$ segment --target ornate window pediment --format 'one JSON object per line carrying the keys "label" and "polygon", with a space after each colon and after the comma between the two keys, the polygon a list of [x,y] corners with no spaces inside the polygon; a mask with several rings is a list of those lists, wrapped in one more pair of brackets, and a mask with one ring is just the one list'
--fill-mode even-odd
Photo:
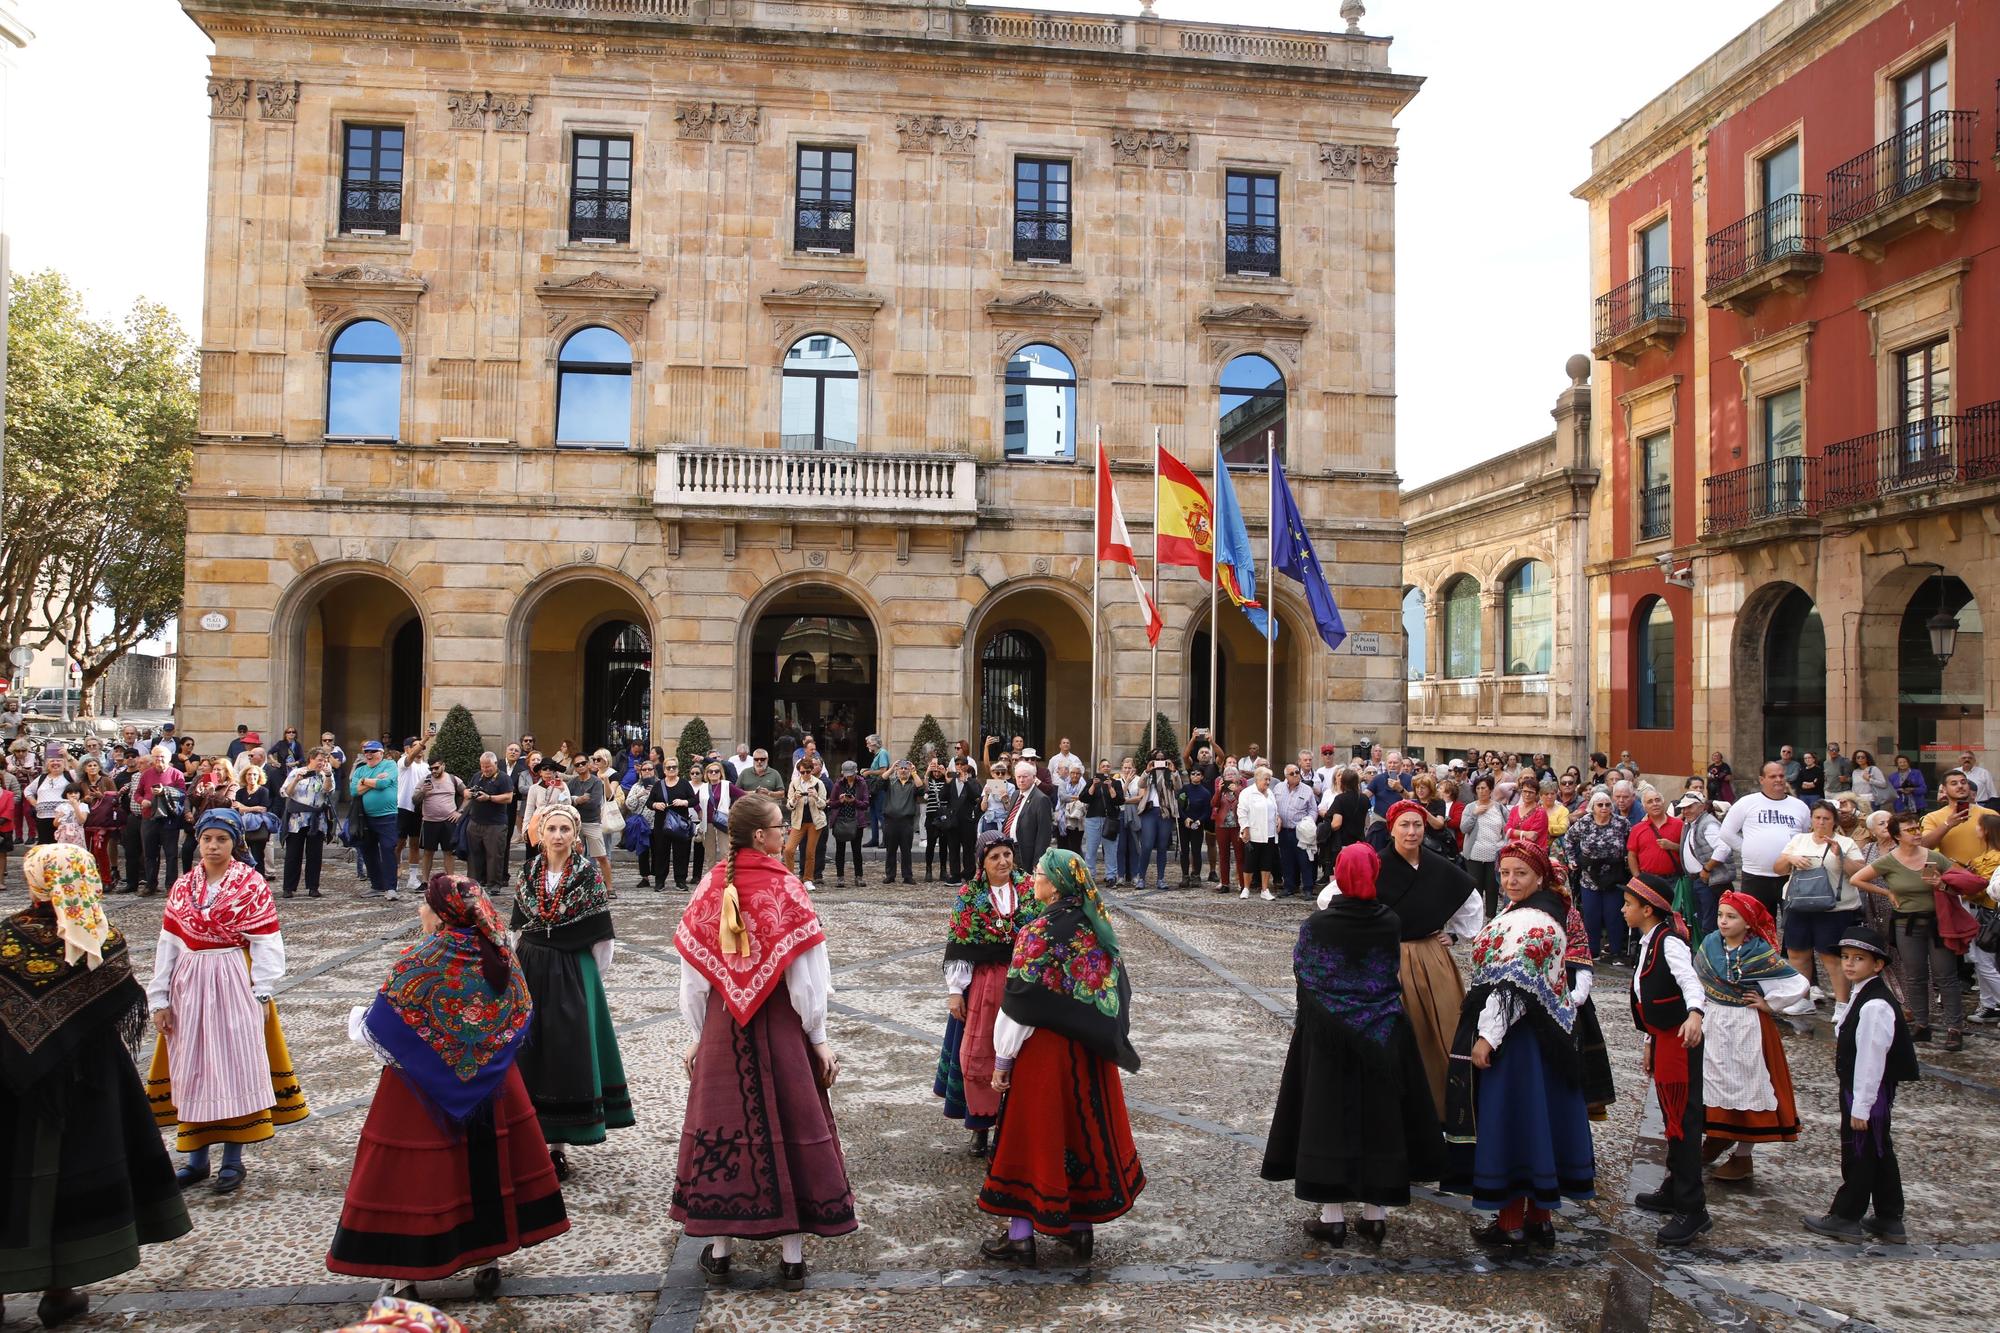
{"label": "ornate window pediment", "polygon": [[382,320],[406,335],[412,330],[418,301],[428,288],[428,282],[411,269],[362,264],[323,264],[312,269],[302,280],[310,295],[315,316],[322,326],[330,330],[358,318],[373,318]]}
{"label": "ornate window pediment", "polygon": [[1247,303],[1223,307],[1210,307],[1197,314],[1198,322],[1208,331],[1210,360],[1222,365],[1237,355],[1249,352],[1274,353],[1294,369],[1299,366],[1303,339],[1312,326],[1310,318],[1288,315],[1266,303]]}
{"label": "ornate window pediment", "polygon": [[1092,348],[1093,327],[1102,315],[1102,306],[1070,299],[1045,289],[1017,297],[1001,297],[988,302],[985,309],[989,322],[996,327],[995,352],[1003,361],[1028,343],[1052,341],[1072,356],[1079,374],[1086,374]]}
{"label": "ornate window pediment", "polygon": [[657,288],[625,281],[597,270],[575,278],[538,284],[534,291],[543,308],[552,347],[557,347],[575,330],[590,325],[604,325],[620,333],[636,347],[643,339],[648,308],[657,297]]}
{"label": "ornate window pediment", "polygon": [[886,301],[878,294],[839,283],[813,281],[791,290],[765,292],[761,302],[774,318],[775,343],[787,349],[798,334],[814,328],[836,334],[849,343],[866,345],[871,343],[874,317]]}

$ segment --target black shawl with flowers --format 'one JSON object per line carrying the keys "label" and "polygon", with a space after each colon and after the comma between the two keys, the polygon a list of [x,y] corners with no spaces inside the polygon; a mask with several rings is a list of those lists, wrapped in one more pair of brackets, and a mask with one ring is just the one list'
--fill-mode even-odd
{"label": "black shawl with flowers", "polygon": [[1036,867],[1057,886],[1057,898],[1044,915],[1018,929],[1002,1002],[1002,1013],[1022,1025],[1055,1031],[1126,1070],[1136,1072],[1141,1064],[1129,1038],[1130,986],[1114,932],[1106,919],[1088,869],[1078,854],[1051,848]]}
{"label": "black shawl with flowers", "polygon": [[114,928],[102,942],[102,962],[96,967],[65,962],[65,943],[57,933],[53,906],[37,902],[26,910],[0,920],[0,1085],[15,1096],[27,1097],[33,1089],[38,1102],[50,1105],[63,1081],[49,1077],[71,1067],[71,1058],[81,1044],[103,1027],[113,1028],[128,1048],[136,1047],[146,1020],[145,993],[133,976],[126,940]]}
{"label": "black shawl with flowers", "polygon": [[1033,896],[1029,876],[1018,868],[1009,879],[1016,896],[1016,907],[1012,915],[999,912],[983,872],[960,889],[949,923],[944,955],[946,961],[961,960],[977,963],[1010,962],[1018,929],[1042,914],[1042,906]]}
{"label": "black shawl with flowers", "polygon": [[608,894],[594,861],[583,854],[580,846],[572,852],[564,874],[553,895],[546,890],[546,855],[538,851],[529,857],[518,885],[509,927],[563,952],[582,952],[598,941],[615,937]]}

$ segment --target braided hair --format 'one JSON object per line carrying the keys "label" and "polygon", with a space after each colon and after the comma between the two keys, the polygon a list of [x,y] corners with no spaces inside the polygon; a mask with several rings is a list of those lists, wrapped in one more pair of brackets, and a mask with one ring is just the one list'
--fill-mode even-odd
{"label": "braided hair", "polygon": [[726,860],[725,886],[733,889],[736,856],[739,850],[748,849],[756,832],[768,826],[773,815],[783,815],[777,802],[760,792],[747,794],[733,802],[730,807],[727,832],[729,848]]}

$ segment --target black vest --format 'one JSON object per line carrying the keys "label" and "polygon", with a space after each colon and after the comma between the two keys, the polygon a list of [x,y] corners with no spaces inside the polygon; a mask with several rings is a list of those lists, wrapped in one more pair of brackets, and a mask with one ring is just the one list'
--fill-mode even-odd
{"label": "black vest", "polygon": [[1632,1010],[1635,1024],[1640,1030],[1671,1031],[1680,1027],[1690,1015],[1680,988],[1663,956],[1664,944],[1672,935],[1671,927],[1661,927],[1655,931],[1651,940],[1643,949],[1638,964],[1638,989],[1632,1000]]}
{"label": "black vest", "polygon": [[[1913,1081],[1920,1077],[1916,1052],[1901,1005],[1897,1002],[1883,974],[1879,973],[1853,991],[1849,1011],[1838,1033],[1836,1063],[1840,1086],[1848,1095],[1852,1093],[1858,1045],[1857,1036],[1861,1005],[1877,1001],[1887,1004],[1894,1018],[1894,1029],[1890,1047],[1885,1057],[1883,1083]],[[1864,1114],[1864,1110],[1858,1107],[1854,1114]]]}

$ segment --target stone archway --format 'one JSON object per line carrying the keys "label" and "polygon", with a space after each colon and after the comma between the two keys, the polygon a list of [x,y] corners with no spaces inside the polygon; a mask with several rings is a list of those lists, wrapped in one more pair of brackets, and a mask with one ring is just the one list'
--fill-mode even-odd
{"label": "stone archway", "polygon": [[1814,598],[1799,584],[1778,580],[1756,587],[1736,614],[1731,637],[1731,710],[1726,757],[1739,774],[1751,773],[1785,744],[1823,756],[1828,734],[1827,633]]}
{"label": "stone archway", "polygon": [[[1309,702],[1313,693],[1305,684],[1305,664],[1323,647],[1307,620],[1281,605],[1278,611],[1278,633],[1271,646],[1274,696],[1270,737],[1266,737],[1265,639],[1240,610],[1226,603],[1218,608],[1221,625],[1217,662],[1216,716],[1211,732],[1229,753],[1241,755],[1251,741],[1257,742],[1264,757],[1289,757],[1293,750],[1318,744],[1310,732]],[[1209,712],[1209,610],[1205,605],[1192,618],[1185,648],[1187,701],[1182,715],[1199,725]]]}
{"label": "stone archway", "polygon": [[673,738],[655,735],[652,649],[657,641],[650,611],[638,593],[622,581],[591,572],[564,573],[531,590],[517,607],[508,641],[519,684],[509,713],[546,754],[568,741],[571,754],[605,748],[617,751],[634,738],[673,748]]}
{"label": "stone archway", "polygon": [[330,731],[351,756],[365,739],[387,737],[397,746],[409,735],[421,734],[429,717],[428,693],[430,632],[416,595],[386,568],[357,564],[329,569],[296,586],[280,604],[273,639],[274,729],[298,723],[302,738]]}
{"label": "stone archway", "polygon": [[1091,749],[1093,710],[1089,621],[1073,597],[1052,585],[1007,585],[974,614],[966,642],[967,734],[978,754],[986,734],[1000,734],[1004,743],[1017,733],[1044,755],[1052,753],[1062,738],[1069,738],[1077,754]]}
{"label": "stone archway", "polygon": [[[739,689],[747,704],[745,736],[751,746],[769,748],[773,767],[789,774],[794,751],[810,733],[822,758],[836,773],[842,760],[866,763],[865,736],[879,732],[883,654],[878,623],[868,607],[830,582],[790,583],[756,604],[744,620]],[[898,752],[897,737],[884,738],[892,753]]]}

